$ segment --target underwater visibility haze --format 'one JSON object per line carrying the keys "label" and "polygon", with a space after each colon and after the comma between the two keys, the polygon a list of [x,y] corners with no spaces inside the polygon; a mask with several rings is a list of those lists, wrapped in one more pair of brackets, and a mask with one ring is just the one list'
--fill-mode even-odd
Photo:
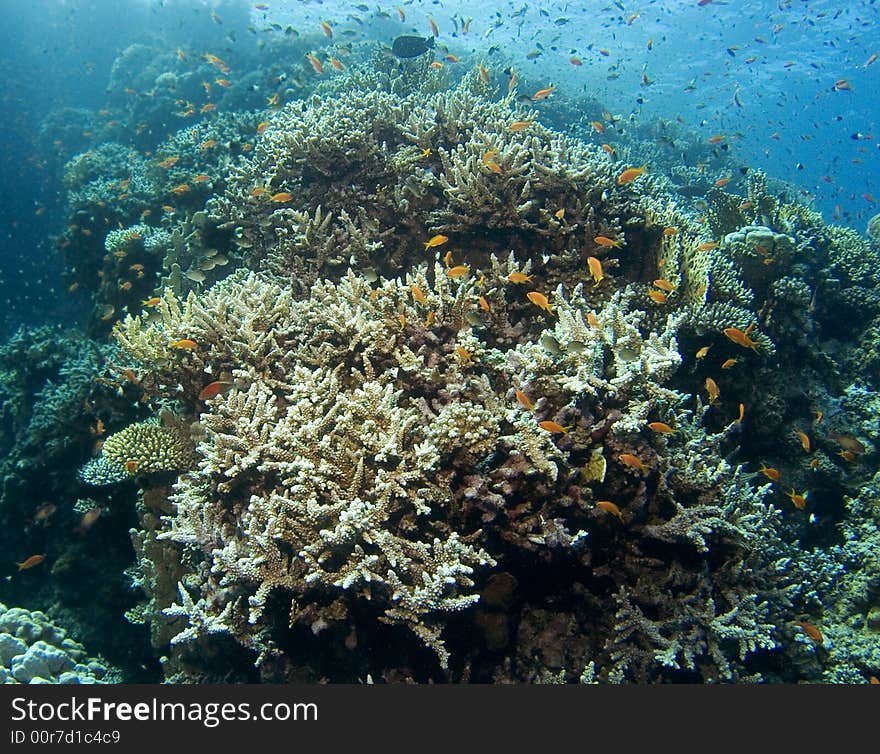
{"label": "underwater visibility haze", "polygon": [[4,9],[0,231],[0,680],[11,683],[453,682],[462,683],[877,683],[880,676],[880,256],[879,5],[872,0],[677,0],[472,3],[449,1],[38,0]]}

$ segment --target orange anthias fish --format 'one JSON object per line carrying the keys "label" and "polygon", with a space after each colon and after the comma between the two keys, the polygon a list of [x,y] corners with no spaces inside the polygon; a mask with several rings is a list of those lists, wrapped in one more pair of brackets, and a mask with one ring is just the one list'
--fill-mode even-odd
{"label": "orange anthias fish", "polygon": [[624,453],[619,456],[619,460],[627,466],[637,470],[642,473],[647,473],[648,469],[640,458],[634,454]]}
{"label": "orange anthias fish", "polygon": [[416,285],[412,285],[410,288],[411,294],[415,301],[421,304],[427,304],[427,298],[424,292],[420,287]]}
{"label": "orange anthias fish", "polygon": [[597,501],[594,506],[613,515],[622,521],[622,512],[616,504],[610,501]]}
{"label": "orange anthias fish", "polygon": [[331,25],[325,21],[321,21],[320,24],[323,32],[327,38],[332,38],[333,32]]}
{"label": "orange anthias fish", "polygon": [[164,169],[167,169],[171,167],[179,161],[179,156],[172,156],[165,159],[158,163],[158,166]]}
{"label": "orange anthias fish", "polygon": [[233,386],[233,382],[219,380],[210,383],[201,390],[198,396],[198,400],[204,401],[215,397],[220,394],[228,391]]}
{"label": "orange anthias fish", "polygon": [[523,391],[517,388],[515,392],[516,397],[520,404],[528,410],[533,411],[536,409],[534,404]]}
{"label": "orange anthias fish", "polygon": [[551,420],[546,420],[538,423],[538,426],[547,431],[554,434],[568,434],[568,428],[564,427],[556,422]]}
{"label": "orange anthias fish", "polygon": [[257,126],[256,130],[258,135],[263,134],[270,124],[268,121],[261,121]]}
{"label": "orange anthias fish", "polygon": [[629,168],[625,170],[617,177],[617,185],[627,185],[646,173],[647,166],[644,165],[638,168]]}
{"label": "orange anthias fish", "polygon": [[736,344],[746,348],[750,348],[757,352],[757,343],[749,337],[749,333],[752,328],[752,325],[745,331],[733,327],[725,328],[722,333],[730,340]]}
{"label": "orange anthias fish", "polygon": [[785,494],[791,499],[794,506],[799,510],[803,510],[806,505],[807,492],[797,493],[792,487],[791,491]]}
{"label": "orange anthias fish", "polygon": [[551,314],[553,313],[553,309],[547,297],[543,294],[537,291],[532,291],[527,294],[527,298],[535,305]]}
{"label": "orange anthias fish", "polygon": [[538,101],[543,100],[549,97],[552,93],[556,91],[556,86],[551,86],[539,90],[534,93],[531,97],[532,101]]}
{"label": "orange anthias fish", "polygon": [[675,285],[671,282],[665,279],[656,279],[653,281],[653,285],[662,290],[668,292],[673,292],[675,289]]}
{"label": "orange anthias fish", "polygon": [[508,126],[508,130],[512,132],[518,132],[523,131],[527,129],[534,124],[534,121],[515,121]]}
{"label": "orange anthias fish", "polygon": [[817,644],[824,644],[824,637],[818,627],[809,623],[803,621],[799,621],[798,624],[809,638]]}
{"label": "orange anthias fish", "polygon": [[621,239],[613,239],[600,235],[593,239],[597,245],[607,248],[620,248],[624,245],[624,241]]}
{"label": "orange anthias fish", "polygon": [[183,350],[193,350],[197,347],[197,343],[192,339],[182,339],[176,340],[169,342],[168,347]]}
{"label": "orange anthias fish", "polygon": [[802,431],[796,431],[795,434],[801,444],[804,451],[809,453],[811,448],[811,444],[810,439],[808,435]]}
{"label": "orange anthias fish", "polygon": [[424,244],[426,249],[440,246],[448,242],[448,237],[441,234],[437,234],[432,237]]}
{"label": "orange anthias fish", "polygon": [[324,70],[323,66],[319,59],[312,53],[307,53],[306,56],[314,71],[318,74],[323,74]]}
{"label": "orange anthias fish", "polygon": [[759,474],[760,473],[773,482],[777,482],[781,477],[779,470],[773,467],[767,467],[763,462],[759,470]]}
{"label": "orange anthias fish", "polygon": [[677,431],[667,424],[663,422],[651,422],[647,424],[648,428],[657,433],[662,434],[673,434]]}
{"label": "orange anthias fish", "polygon": [[598,258],[591,256],[587,258],[588,267],[591,275],[594,280],[594,287],[599,285],[605,277],[602,264]]}
{"label": "orange anthias fish", "polygon": [[512,283],[517,284],[522,284],[532,281],[532,275],[527,275],[521,272],[516,271],[511,273],[507,276],[507,280]]}
{"label": "orange anthias fish", "polygon": [[287,192],[278,192],[270,197],[271,201],[277,203],[286,203],[292,201],[294,197],[291,193]]}
{"label": "orange anthias fish", "polygon": [[190,191],[191,187],[188,183],[183,183],[171,189],[172,192],[179,196],[184,194]]}
{"label": "orange anthias fish", "polygon": [[36,554],[30,556],[20,563],[16,563],[19,571],[27,570],[36,566],[43,562],[46,556],[43,554]]}
{"label": "orange anthias fish", "polygon": [[458,265],[448,269],[446,273],[447,277],[451,279],[456,279],[461,278],[469,274],[470,268],[466,265]]}
{"label": "orange anthias fish", "polygon": [[206,60],[220,70],[224,74],[229,73],[230,67],[221,59],[215,55],[209,53],[204,56]]}
{"label": "orange anthias fish", "polygon": [[706,377],[705,382],[705,387],[707,391],[710,405],[714,403],[720,396],[720,390],[716,382],[710,377]]}
{"label": "orange anthias fish", "polygon": [[648,290],[647,295],[654,303],[659,304],[667,304],[667,298],[666,294],[661,291],[655,290]]}

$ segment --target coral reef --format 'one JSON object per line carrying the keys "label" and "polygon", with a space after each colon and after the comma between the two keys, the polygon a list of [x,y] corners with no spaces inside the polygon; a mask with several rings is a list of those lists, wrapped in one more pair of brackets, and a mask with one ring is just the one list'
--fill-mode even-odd
{"label": "coral reef", "polygon": [[103,660],[90,657],[83,646],[68,636],[68,632],[49,619],[45,613],[0,604],[0,683],[44,684],[49,683],[74,684],[111,683],[115,673]]}

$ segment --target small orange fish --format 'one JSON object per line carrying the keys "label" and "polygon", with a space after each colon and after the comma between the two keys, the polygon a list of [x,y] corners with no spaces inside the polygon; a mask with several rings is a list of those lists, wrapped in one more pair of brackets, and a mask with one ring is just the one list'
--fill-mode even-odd
{"label": "small orange fish", "polygon": [[132,475],[136,473],[139,467],[139,462],[136,460],[128,460],[123,463],[126,472]]}
{"label": "small orange fish", "polygon": [[325,21],[320,21],[320,25],[324,34],[328,38],[332,38],[333,32],[331,25]]}
{"label": "small orange fish", "polygon": [[587,258],[588,267],[591,275],[594,280],[594,287],[598,286],[605,277],[602,264],[598,258],[591,256]]}
{"label": "small orange fish", "polygon": [[434,70],[439,70],[443,68],[443,63],[439,61],[434,61],[429,64],[429,68],[430,68]]}
{"label": "small orange fish", "polygon": [[601,323],[596,314],[592,311],[587,313],[587,323],[592,327],[599,328],[601,327]]}
{"label": "small orange fish", "polygon": [[512,283],[517,284],[523,284],[532,281],[532,275],[527,275],[521,272],[516,271],[511,273],[507,276],[507,280]]}
{"label": "small orange fish", "polygon": [[802,431],[796,431],[795,435],[799,440],[801,444],[804,451],[809,453],[811,448],[811,444],[810,439],[808,435]]}
{"label": "small orange fish", "polygon": [[663,228],[662,236],[667,237],[677,235],[679,231],[677,227],[670,227],[672,226]]}
{"label": "small orange fish", "polygon": [[622,521],[622,512],[616,504],[610,501],[597,501],[594,506],[613,515]]}
{"label": "small orange fish", "polygon": [[661,291],[655,290],[649,290],[646,295],[655,303],[661,305],[667,303],[667,298],[666,294]]}
{"label": "small orange fish", "polygon": [[537,91],[531,96],[532,101],[538,101],[543,100],[549,97],[552,93],[556,91],[556,86],[551,86],[544,88]]}
{"label": "small orange fish", "polygon": [[[78,534],[85,534],[95,523],[100,517],[103,511],[102,507],[95,505],[87,511],[83,515],[75,529]],[[137,461],[127,461],[125,465],[128,469],[129,464],[137,464]]]}
{"label": "small orange fish", "polygon": [[172,341],[167,345],[172,348],[183,350],[193,350],[197,348],[197,344],[194,340],[183,338],[185,339],[181,339]]}
{"label": "small orange fish", "polygon": [[216,104],[208,102],[200,108],[200,112],[205,113],[213,112],[216,108]]}
{"label": "small orange fish", "polygon": [[551,314],[553,313],[553,309],[546,296],[538,291],[532,291],[527,294],[527,298],[535,305]]}
{"label": "small orange fish", "polygon": [[617,177],[617,185],[627,185],[646,173],[647,166],[644,165],[638,168],[630,168],[626,169]]}
{"label": "small orange fish", "polygon": [[416,285],[412,285],[410,289],[413,299],[417,302],[423,304],[427,304],[427,298],[425,294],[420,287]]}
{"label": "small orange fish", "polygon": [[479,64],[478,68],[479,74],[481,81],[485,84],[490,84],[490,79],[489,73],[483,64]]}
{"label": "small orange fish", "polygon": [[581,66],[583,63],[582,59],[576,56],[572,56],[569,60],[570,64],[574,65],[575,66]]}
{"label": "small orange fish", "polygon": [[720,244],[717,242],[704,242],[699,245],[696,250],[701,252],[706,251],[712,250],[718,248]]}
{"label": "small orange fish", "polygon": [[215,147],[219,142],[215,139],[209,139],[199,144],[199,149],[203,151]]}
{"label": "small orange fish", "polygon": [[452,54],[445,54],[444,59],[448,62],[452,63],[456,63],[460,62],[459,58],[456,56]]}
{"label": "small orange fish", "polygon": [[669,281],[665,279],[656,279],[653,281],[653,285],[662,290],[668,292],[673,292],[675,289],[675,285]]}
{"label": "small orange fish", "polygon": [[426,249],[440,246],[448,242],[448,237],[441,234],[437,234],[432,237],[424,244]]}
{"label": "small orange fish", "polygon": [[592,121],[590,125],[591,125],[594,130],[599,134],[604,134],[606,129],[602,123],[598,121]]}
{"label": "small orange fish", "polygon": [[695,354],[695,358],[699,360],[705,358],[709,351],[712,346],[703,346],[697,350]]}
{"label": "small orange fish", "polygon": [[667,424],[659,421],[647,423],[648,428],[657,433],[662,434],[673,434],[677,431]]}
{"label": "small orange fish", "polygon": [[182,183],[170,190],[177,195],[182,195],[190,191],[191,187],[188,183]]}
{"label": "small orange fish", "polygon": [[319,59],[312,53],[307,53],[306,56],[314,71],[318,74],[323,74],[324,70],[323,66]]}
{"label": "small orange fish", "polygon": [[508,126],[508,130],[512,132],[519,132],[523,131],[527,129],[534,124],[534,121],[515,121]]}
{"label": "small orange fish", "polygon": [[568,434],[568,428],[564,427],[556,422],[551,420],[546,420],[538,423],[538,426],[548,432],[555,434]]}
{"label": "small orange fish", "polygon": [[794,506],[799,510],[803,510],[806,505],[807,491],[800,493],[796,493],[793,487],[789,493],[785,493],[791,500]]}
{"label": "small orange fish", "polygon": [[435,38],[439,36],[439,29],[433,17],[429,16],[429,23],[432,33]]}
{"label": "small orange fish", "polygon": [[613,156],[616,154],[615,150],[610,144],[604,143],[601,146],[602,150],[606,152],[608,155]]}
{"label": "small orange fish", "polygon": [[647,473],[648,469],[640,458],[634,454],[624,453],[619,456],[619,460],[629,467],[637,470],[642,473]]}
{"label": "small orange fish", "polygon": [[744,404],[743,403],[739,403],[739,410],[738,417],[736,421],[736,423],[742,423],[744,418],[745,408]]}
{"label": "small orange fish", "polygon": [[36,554],[30,556],[20,563],[16,563],[19,571],[27,570],[36,566],[43,562],[46,557],[44,554]]}
{"label": "small orange fish", "polygon": [[806,622],[799,621],[798,624],[809,638],[816,643],[820,645],[824,643],[824,637],[820,630],[816,626]]}
{"label": "small orange fish", "polygon": [[205,174],[199,174],[193,177],[193,181],[198,183],[202,183],[207,182],[211,180],[209,176]]}
{"label": "small orange fish", "polygon": [[624,241],[621,239],[613,239],[600,235],[593,239],[595,244],[607,248],[615,247],[613,248],[620,248],[624,245]]}
{"label": "small orange fish", "polygon": [[481,310],[488,313],[491,312],[491,308],[488,302],[485,297],[481,295],[478,298],[478,304]]}
{"label": "small orange fish", "polygon": [[843,434],[836,432],[829,432],[828,437],[838,443],[841,447],[858,455],[864,454],[867,450],[864,444],[862,443],[856,438],[850,435]]}
{"label": "small orange fish", "polygon": [[179,156],[172,156],[165,159],[158,163],[158,166],[164,169],[167,169],[171,167],[179,161]]}
{"label": "small orange fish", "polygon": [[157,297],[152,297],[141,301],[142,306],[150,307],[154,307],[158,305],[161,301],[161,297],[155,296]]}
{"label": "small orange fish", "polygon": [[455,351],[458,356],[461,360],[465,364],[473,363],[473,353],[469,351],[461,346],[456,346]]}
{"label": "small orange fish", "polygon": [[714,187],[723,187],[730,183],[732,179],[731,177],[722,177],[714,182]]}
{"label": "small orange fish", "polygon": [[261,121],[257,126],[256,132],[259,135],[263,134],[270,124],[268,121]]}
{"label": "small orange fish", "polygon": [[536,409],[534,404],[523,391],[517,388],[515,392],[516,397],[520,404],[528,410],[533,411]]}
{"label": "small orange fish", "polygon": [[329,60],[330,63],[333,68],[338,71],[341,71],[345,69],[345,65],[338,59],[334,57],[330,57]]}
{"label": "small orange fish", "polygon": [[222,73],[226,74],[230,72],[230,67],[221,59],[215,55],[208,53],[204,57],[208,62],[218,68]]}
{"label": "small orange fish", "polygon": [[718,387],[716,382],[710,377],[706,377],[704,384],[708,394],[710,406],[720,397],[720,390]]}
{"label": "small orange fish", "polygon": [[203,388],[197,396],[198,400],[204,401],[215,397],[220,394],[228,391],[233,386],[232,382],[219,380],[210,383]]}
{"label": "small orange fish", "polygon": [[727,136],[718,134],[720,135],[714,135],[709,138],[708,141],[709,144],[717,144],[725,140]]}
{"label": "small orange fish", "polygon": [[565,208],[561,208],[555,212],[554,213],[554,217],[559,220],[563,220],[565,215]]}
{"label": "small orange fish", "polygon": [[771,481],[776,482],[780,480],[781,474],[777,468],[771,467],[767,467],[762,461],[760,470],[758,471]]}
{"label": "small orange fish", "polygon": [[215,81],[216,84],[224,88],[227,88],[231,86],[232,82],[227,79],[223,78],[216,78]]}
{"label": "small orange fish", "polygon": [[287,203],[292,201],[294,197],[291,193],[287,192],[280,192],[273,194],[270,198],[271,201],[277,203]]}
{"label": "small orange fish", "polygon": [[466,265],[458,265],[448,269],[446,273],[446,276],[451,279],[456,279],[461,278],[467,276],[470,272],[470,268]]}
{"label": "small orange fish", "polygon": [[721,363],[721,368],[725,370],[732,368],[736,364],[738,360],[735,358],[730,358]]}
{"label": "small orange fish", "polygon": [[730,340],[736,344],[746,348],[750,348],[757,352],[757,343],[750,338],[747,331],[743,331],[737,328],[732,327],[723,329],[723,334]]}

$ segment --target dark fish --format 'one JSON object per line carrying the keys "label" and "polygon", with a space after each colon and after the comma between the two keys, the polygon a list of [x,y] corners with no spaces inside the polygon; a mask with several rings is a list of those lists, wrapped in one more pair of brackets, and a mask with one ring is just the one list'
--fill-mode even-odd
{"label": "dark fish", "polygon": [[392,46],[392,54],[399,58],[414,58],[422,55],[430,49],[434,49],[434,37],[425,38],[417,36],[407,35],[402,35],[395,39]]}

